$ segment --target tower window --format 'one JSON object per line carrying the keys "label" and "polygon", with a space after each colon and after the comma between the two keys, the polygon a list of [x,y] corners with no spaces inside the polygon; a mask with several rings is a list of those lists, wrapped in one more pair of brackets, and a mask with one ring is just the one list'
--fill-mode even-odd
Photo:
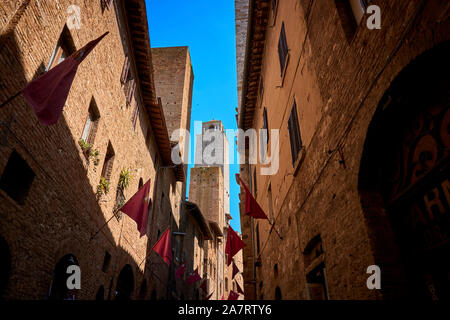
{"label": "tower window", "polygon": [[8,195],[18,203],[22,206],[24,204],[30,189],[35,176],[34,172],[28,165],[26,161],[15,151],[13,151],[10,156],[7,163],[2,175],[0,179],[0,189],[4,190]]}

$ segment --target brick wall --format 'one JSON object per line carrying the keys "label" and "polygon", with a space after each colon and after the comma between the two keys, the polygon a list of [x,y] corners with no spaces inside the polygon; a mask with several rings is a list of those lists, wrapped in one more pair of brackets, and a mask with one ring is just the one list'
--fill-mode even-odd
{"label": "brick wall", "polygon": [[[147,263],[143,263],[148,247],[147,236],[140,238],[136,228],[136,223],[124,214],[121,220],[113,218],[93,240],[89,238],[113,216],[116,188],[121,170],[125,167],[131,170],[133,178],[125,192],[125,198],[129,199],[137,190],[140,177],[145,182],[151,178],[151,195],[155,189],[156,160],[158,151],[152,139],[147,140],[148,118],[142,109],[135,129],[131,121],[134,105],[126,107],[124,91],[120,83],[120,79],[127,43],[122,41],[120,28],[116,19],[117,6],[102,11],[100,1],[32,1],[24,7],[23,14],[13,29],[1,35],[0,62],[2,73],[0,77],[0,101],[4,101],[26,85],[28,81],[40,74],[48,63],[66,21],[68,5],[78,5],[81,11],[81,29],[69,30],[77,49],[106,31],[110,32],[80,65],[61,117],[57,124],[47,127],[40,124],[29,106],[21,96],[0,109],[0,121],[14,117],[6,145],[0,145],[0,172],[2,172],[12,151],[16,150],[32,169],[35,177],[24,205],[19,205],[0,189],[0,235],[5,238],[10,247],[12,261],[12,271],[4,297],[11,299],[44,299],[47,295],[56,263],[64,255],[70,253],[77,257],[82,273],[82,283],[78,298],[93,300],[101,284],[105,289],[105,299],[109,292],[113,298],[118,274],[126,264],[130,264],[134,274],[134,288],[133,297],[137,298],[142,281],[146,277],[149,289],[146,296],[158,285],[155,277],[150,277],[144,269]],[[100,152],[100,162],[97,166],[86,160],[78,144],[86,119],[92,97],[96,102],[100,116],[98,128],[93,145]],[[112,168],[109,194],[98,200],[95,196],[108,144],[112,145],[115,154]],[[11,20],[20,2],[7,1],[0,4],[0,31]],[[101,271],[106,250],[113,256],[106,272]],[[173,174],[166,179],[174,181]],[[153,199],[155,206],[158,199]],[[140,93],[137,89],[137,99]]]}
{"label": "brick wall", "polygon": [[[262,70],[264,81],[264,95],[258,101],[253,120],[253,128],[261,129],[263,109],[268,108],[269,128],[280,129],[280,167],[276,175],[262,176],[258,174],[256,198],[265,211],[269,212],[268,189],[271,184],[276,229],[282,235],[282,240],[266,221],[259,221],[262,266],[256,268],[257,298],[274,299],[276,286],[280,287],[283,299],[307,299],[304,251],[307,244],[318,235],[322,237],[330,299],[378,299],[390,296],[389,292],[366,289],[367,267],[375,263],[373,252],[374,241],[369,235],[358,189],[358,173],[366,132],[379,101],[396,75],[419,54],[448,39],[448,6],[431,2],[398,2],[378,1],[382,15],[382,30],[368,30],[364,24],[358,26],[350,41],[344,32],[337,9],[333,1],[279,1],[276,16],[269,17],[270,25],[267,29]],[[302,160],[296,169],[292,164],[287,122],[294,101],[296,102],[304,150],[301,155]],[[284,79],[280,77],[280,66],[278,56],[278,41],[283,20],[285,25],[289,52],[289,59]],[[244,248],[244,278],[246,293],[250,293],[253,268],[252,250]],[[252,228],[250,221],[243,215],[241,202],[241,223],[245,241],[251,242]],[[241,166],[241,175],[248,180],[254,169]],[[277,262],[280,276],[274,277],[274,266]]]}

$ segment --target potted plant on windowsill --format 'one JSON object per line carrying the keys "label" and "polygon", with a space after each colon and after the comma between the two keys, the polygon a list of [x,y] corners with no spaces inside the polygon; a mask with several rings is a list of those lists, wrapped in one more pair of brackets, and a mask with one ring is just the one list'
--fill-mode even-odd
{"label": "potted plant on windowsill", "polygon": [[88,156],[93,157],[93,162],[96,167],[99,164],[100,160],[99,155],[99,151],[97,149],[93,150],[91,149]]}
{"label": "potted plant on windowsill", "polygon": [[90,153],[91,153],[92,145],[86,142],[82,139],[79,139],[78,144],[79,144],[86,159],[89,159]]}
{"label": "potted plant on windowsill", "polygon": [[100,177],[100,181],[97,187],[97,195],[99,198],[107,194],[109,190],[109,186],[110,182],[105,178],[104,177]]}

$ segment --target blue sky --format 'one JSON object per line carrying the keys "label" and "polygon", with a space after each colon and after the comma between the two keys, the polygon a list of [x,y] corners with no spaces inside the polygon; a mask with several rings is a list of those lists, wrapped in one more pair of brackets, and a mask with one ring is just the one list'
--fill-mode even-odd
{"label": "blue sky", "polygon": [[[220,0],[216,1],[204,0],[146,0],[147,12],[149,23],[151,47],[189,46],[194,74],[194,84],[191,121],[191,133],[193,137],[194,121],[222,120],[226,129],[236,129],[235,109],[237,104],[235,41],[234,0]],[[235,181],[234,175],[238,172],[238,165],[233,163],[230,167],[230,210],[233,217],[231,224],[234,230],[240,231],[238,196],[239,188]],[[191,137],[191,153],[194,152],[193,140]],[[233,143],[234,149],[237,146]]]}

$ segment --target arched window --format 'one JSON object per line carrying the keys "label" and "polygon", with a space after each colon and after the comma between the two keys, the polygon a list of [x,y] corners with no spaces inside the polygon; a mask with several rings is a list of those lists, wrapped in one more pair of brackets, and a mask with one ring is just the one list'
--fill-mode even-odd
{"label": "arched window", "polygon": [[67,287],[67,280],[70,275],[67,272],[68,267],[72,265],[79,265],[76,257],[71,254],[67,254],[59,260],[55,267],[52,281],[49,294],[49,299],[56,300],[76,300],[77,290],[69,290]]}
{"label": "arched window", "polygon": [[146,279],[144,279],[141,284],[141,286],[139,292],[139,299],[141,300],[145,300],[147,292],[147,283]]}
{"label": "arched window", "polygon": [[275,300],[282,300],[282,296],[280,287],[277,286],[275,290]]}
{"label": "arched window", "polygon": [[117,282],[115,295],[115,299],[120,300],[131,300],[134,289],[134,276],[132,268],[129,264],[128,264],[124,266],[119,275]]}
{"label": "arched window", "polygon": [[225,278],[225,291],[228,291],[228,278]]}
{"label": "arched window", "polygon": [[275,264],[274,267],[274,278],[277,278],[278,276],[278,264]]}
{"label": "arched window", "polygon": [[142,188],[143,184],[143,180],[141,177],[139,180],[138,190]]}
{"label": "arched window", "polygon": [[3,237],[0,237],[0,298],[1,298],[8,284],[11,268],[11,259],[10,250],[8,245],[6,241]]}
{"label": "arched window", "polygon": [[95,299],[99,301],[105,300],[104,299],[104,286],[102,286],[104,285],[100,286],[97,292],[96,297]]}

